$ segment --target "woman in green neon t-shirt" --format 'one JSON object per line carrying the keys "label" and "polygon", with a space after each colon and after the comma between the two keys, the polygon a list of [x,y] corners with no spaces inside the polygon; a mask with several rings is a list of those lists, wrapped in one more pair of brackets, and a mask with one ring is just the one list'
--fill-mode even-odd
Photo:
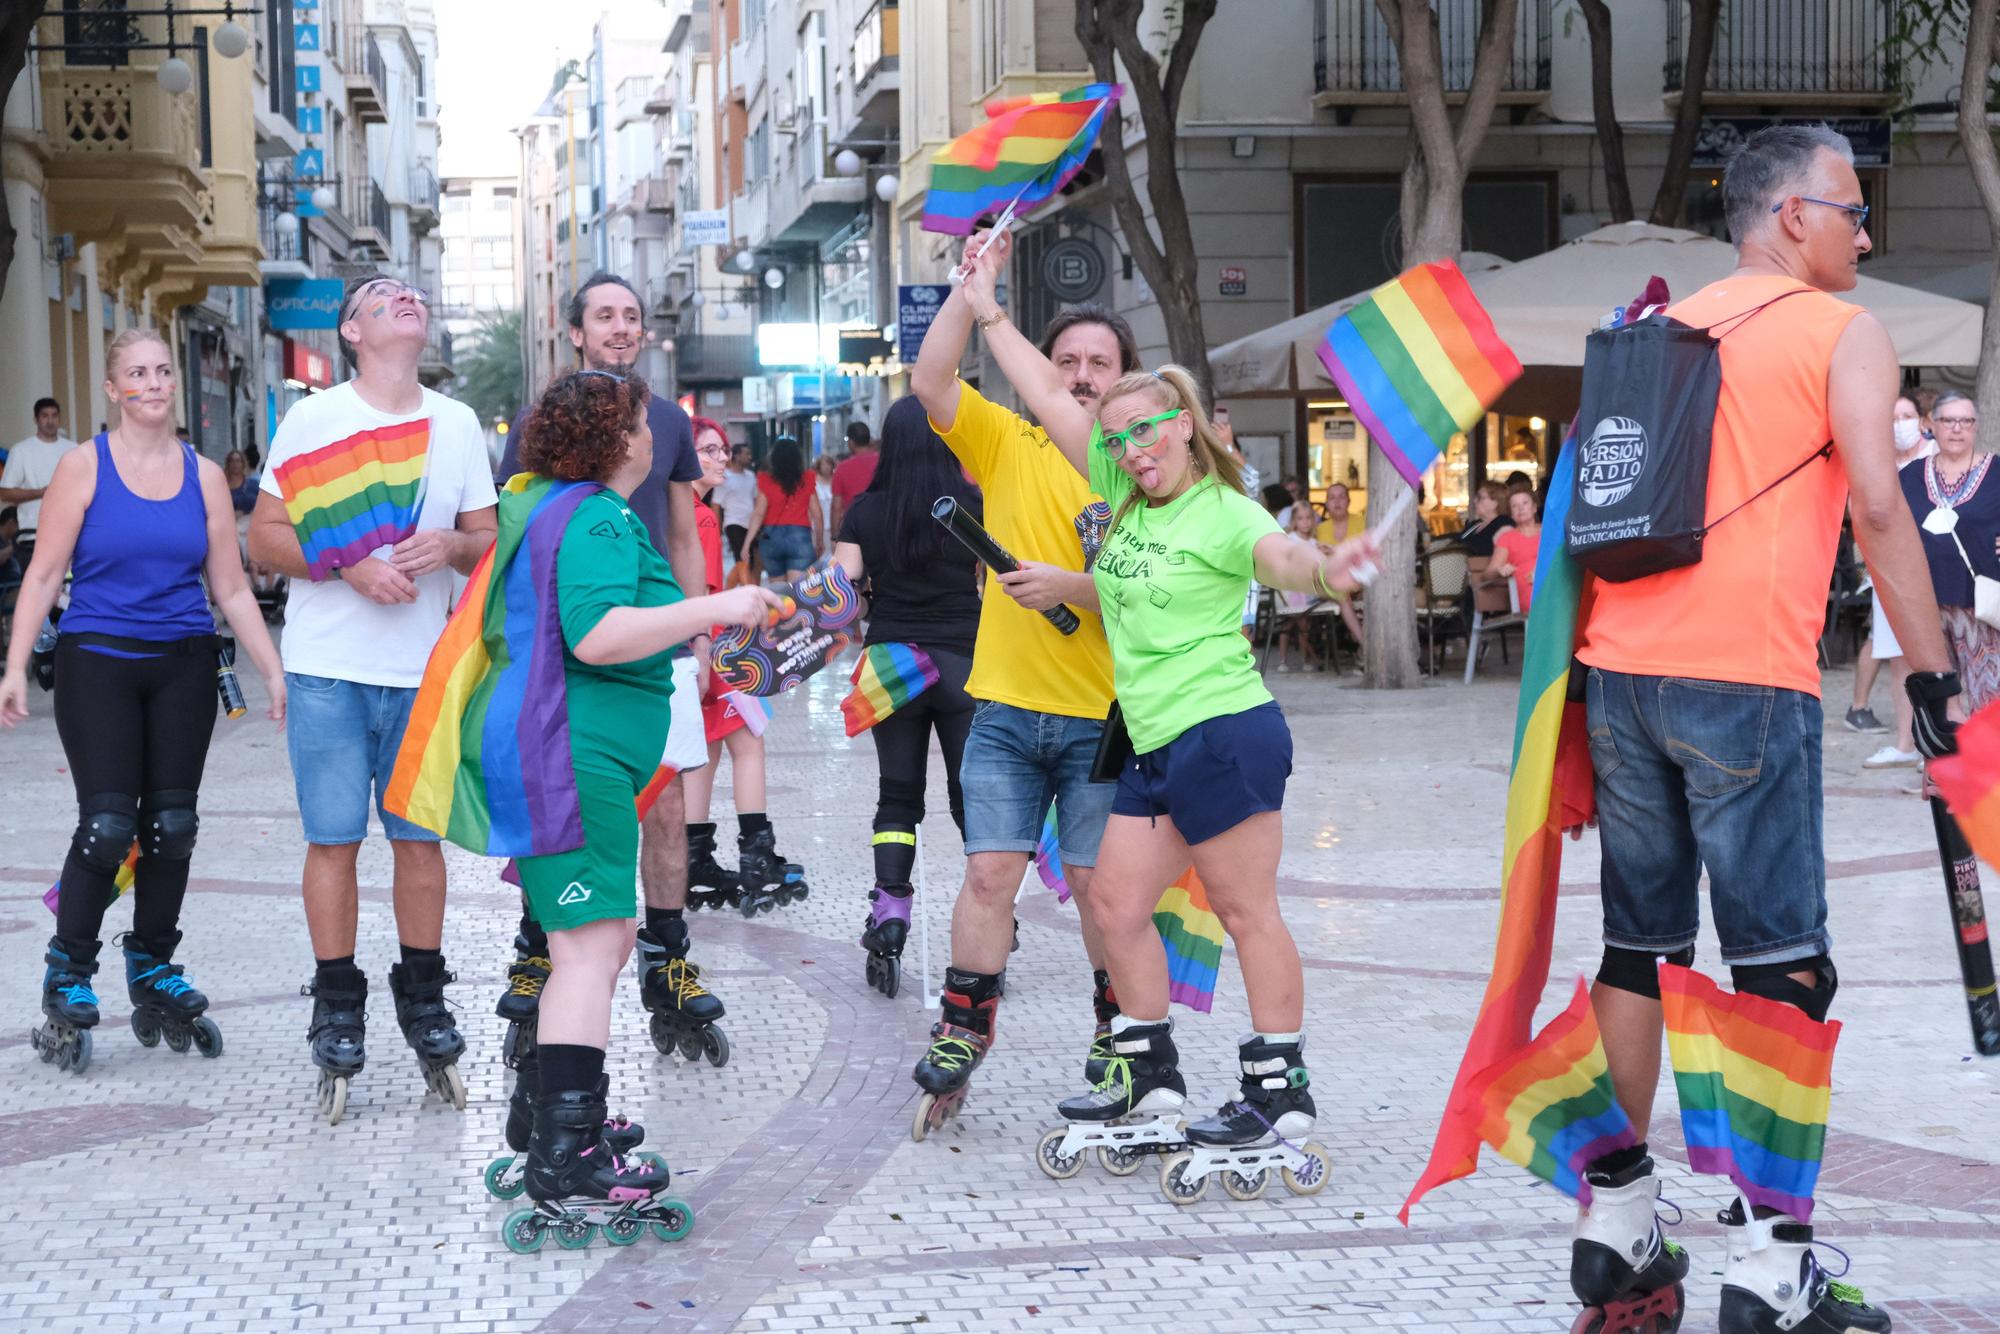
{"label": "woman in green neon t-shirt", "polygon": [[1326,552],[1288,540],[1262,506],[1242,493],[1239,466],[1214,434],[1190,376],[1177,366],[1126,375],[1090,407],[1073,397],[1058,370],[1009,322],[993,294],[1008,248],[1004,236],[967,266],[966,293],[992,351],[1030,413],[1115,513],[1094,567],[1119,701],[1135,754],[1125,765],[1093,880],[1093,906],[1122,1013],[1114,1025],[1115,1059],[1096,1090],[1060,1104],[1065,1119],[1085,1123],[1176,1114],[1186,1094],[1171,1036],[1166,958],[1151,916],[1161,893],[1192,863],[1239,955],[1255,1031],[1241,1044],[1242,1095],[1186,1132],[1197,1148],[1297,1145],[1315,1117],[1301,1053],[1303,978],[1298,952],[1279,910],[1275,883],[1282,838],[1280,809],[1293,751],[1289,731],[1238,628],[1248,582],[1325,595],[1359,586],[1355,575],[1378,555],[1374,537],[1365,534]]}

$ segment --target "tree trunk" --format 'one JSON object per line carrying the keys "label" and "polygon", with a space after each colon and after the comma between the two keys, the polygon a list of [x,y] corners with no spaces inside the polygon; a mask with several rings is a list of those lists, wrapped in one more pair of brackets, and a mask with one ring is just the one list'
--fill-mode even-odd
{"label": "tree trunk", "polygon": [[1691,160],[1699,134],[1705,90],[1719,19],[1720,0],[1689,0],[1688,38],[1683,61],[1681,99],[1669,143],[1664,170],[1648,221],[1655,225],[1670,227],[1679,225]]}
{"label": "tree trunk", "polygon": [[[47,0],[15,0],[0,21],[0,108],[4,106],[25,65],[29,43]],[[4,296],[18,237],[5,192],[4,156],[0,156],[0,296]]]}
{"label": "tree trunk", "polygon": [[1625,156],[1623,134],[1615,111],[1612,15],[1606,0],[1579,0],[1589,36],[1592,74],[1593,108],[1597,139],[1602,156],[1607,195],[1612,223],[1629,221],[1635,216]]}
{"label": "tree trunk", "polygon": [[[1986,213],[1994,251],[2000,252],[2000,150],[1996,148],[1987,104],[1993,64],[2000,61],[2000,21],[1996,21],[1995,5],[1975,3],[1971,7],[1966,33],[1966,50],[1958,106],[1958,132],[1970,172]],[[2000,422],[2000,269],[1996,269],[1987,308],[1975,394],[1979,415],[1987,424],[1982,443],[1990,449],[1995,436],[1992,423]]]}

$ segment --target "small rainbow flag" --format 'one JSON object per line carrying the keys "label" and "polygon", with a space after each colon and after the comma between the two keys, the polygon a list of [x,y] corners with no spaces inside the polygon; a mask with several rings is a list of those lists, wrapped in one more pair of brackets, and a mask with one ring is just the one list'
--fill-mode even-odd
{"label": "small rainbow flag", "polygon": [[[131,889],[135,879],[136,865],[139,855],[139,845],[135,840],[114,876],[114,902]],[[58,879],[43,896],[45,906],[53,913],[57,913],[62,883]]]}
{"label": "small rainbow flag", "polygon": [[678,769],[662,763],[646,785],[635,797],[635,809],[637,817],[641,820],[645,818],[664,790],[678,774]]}
{"label": "small rainbow flag", "polygon": [[1203,1013],[1211,1012],[1225,932],[1209,904],[1205,889],[1197,873],[1191,867],[1162,894],[1152,917],[1167,952],[1170,999]]}
{"label": "small rainbow flag", "polygon": [[911,701],[939,679],[939,672],[932,659],[918,645],[905,643],[882,643],[868,646],[860,656],[851,678],[854,688],[841,704],[848,738],[860,734]]}
{"label": "small rainbow flag", "polygon": [[1638,1142],[1631,1122],[1616,1099],[1587,983],[1579,977],[1572,1002],[1527,1045],[1481,1076],[1483,1116],[1478,1134],[1500,1154],[1587,1205],[1591,1191],[1583,1174],[1588,1164],[1608,1153]]}
{"label": "small rainbow flag", "polygon": [[1926,771],[1944,798],[1974,851],[1989,864],[2000,866],[2000,708],[1990,704],[1974,713],[1957,731],[1958,753],[1929,762]]}
{"label": "small rainbow flag", "polygon": [[1044,822],[1034,857],[1034,863],[1037,873],[1045,885],[1056,893],[1059,903],[1069,903],[1071,895],[1061,859],[1055,806],[1052,802]]}
{"label": "small rainbow flag", "polygon": [[1337,318],[1317,353],[1363,427],[1413,489],[1456,434],[1470,429],[1523,370],[1513,351],[1498,337],[1491,320],[1455,264],[1446,261],[1416,266],[1374,290],[1365,301]]}
{"label": "small rainbow flag", "polygon": [[334,569],[354,565],[380,547],[401,541],[414,533],[423,502],[430,421],[422,418],[389,426],[365,429],[337,442],[294,457],[276,467],[276,478],[313,581],[325,580]]}
{"label": "small rainbow flag", "polygon": [[1752,1204],[1774,1208],[1809,1223],[1824,1142],[1834,1050],[1841,1028],[1839,1021],[1816,1022],[1793,1006],[1754,995],[1723,992],[1711,979],[1688,968],[1662,963],[1660,973],[1664,1017],[1690,1166],[1699,1171],[1728,1176]]}
{"label": "small rainbow flag", "polygon": [[1106,116],[1122,95],[1122,85],[1096,83],[1061,93],[1045,93],[989,101],[984,108],[989,119],[935,151],[922,221],[925,231],[969,236],[983,216],[1006,211],[1022,215],[1060,191],[1083,165],[1095,145]]}
{"label": "small rainbow flag", "polygon": [[503,857],[545,855],[582,846],[583,832],[570,748],[562,637],[556,588],[557,552],[564,530],[579,505],[602,487],[519,473],[501,492],[496,543],[474,570],[463,597],[430,656],[383,801],[385,808],[474,852]]}
{"label": "small rainbow flag", "polygon": [[724,691],[722,698],[727,701],[729,709],[742,719],[747,729],[753,736],[763,737],[773,715],[771,707],[767,699],[737,691]]}

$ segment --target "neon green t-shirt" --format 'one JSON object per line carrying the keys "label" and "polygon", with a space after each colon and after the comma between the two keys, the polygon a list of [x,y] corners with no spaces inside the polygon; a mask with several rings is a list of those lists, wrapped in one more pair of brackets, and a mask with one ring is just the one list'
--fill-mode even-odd
{"label": "neon green t-shirt", "polygon": [[670,569],[627,504],[611,491],[602,491],[584,500],[567,523],[556,559],[559,613],[565,646],[564,662],[573,762],[576,769],[631,777],[642,787],[652,776],[664,753],[671,716],[672,650],[628,663],[592,665],[575,658],[574,649],[612,608],[668,606],[684,597]]}
{"label": "neon green t-shirt", "polygon": [[[1148,506],[1142,498],[1111,528],[1093,568],[1113,663],[1116,692],[1136,753],[1157,751],[1200,722],[1249,710],[1271,700],[1240,629],[1248,586],[1254,573],[1253,548],[1263,537],[1280,531],[1274,518],[1253,499],[1206,478],[1164,506]],[[1117,513],[1136,483],[1094,443],[1090,454],[1091,486]]]}

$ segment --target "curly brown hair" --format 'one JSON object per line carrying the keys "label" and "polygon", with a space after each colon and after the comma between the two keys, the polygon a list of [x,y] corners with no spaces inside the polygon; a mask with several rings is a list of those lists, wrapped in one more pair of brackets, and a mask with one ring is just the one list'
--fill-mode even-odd
{"label": "curly brown hair", "polygon": [[642,378],[599,371],[576,371],[553,382],[532,409],[522,428],[520,463],[524,469],[565,481],[606,481],[626,458],[627,437],[637,426],[649,400],[649,389]]}

